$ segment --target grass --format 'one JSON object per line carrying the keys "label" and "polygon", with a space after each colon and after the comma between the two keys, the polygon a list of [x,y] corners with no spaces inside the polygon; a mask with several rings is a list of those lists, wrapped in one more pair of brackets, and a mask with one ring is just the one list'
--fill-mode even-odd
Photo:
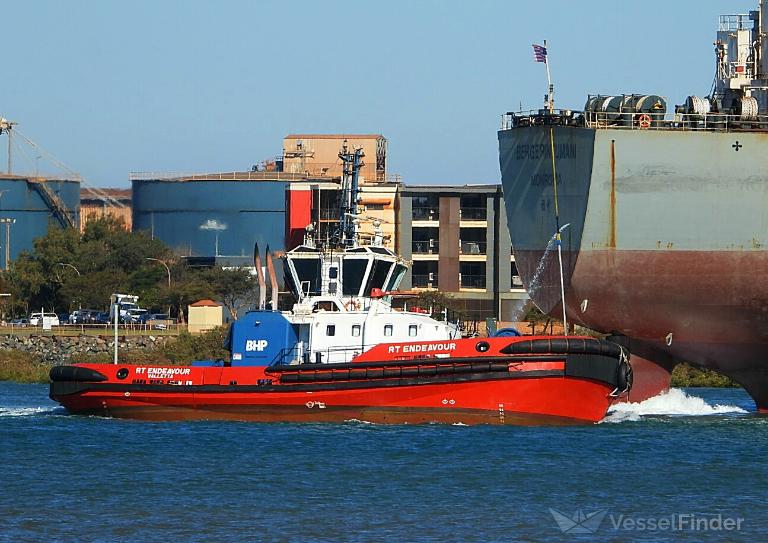
{"label": "grass", "polygon": [[31,354],[16,350],[0,350],[0,381],[12,381],[22,383],[45,383],[49,381],[48,374],[51,366],[45,364],[38,358]]}

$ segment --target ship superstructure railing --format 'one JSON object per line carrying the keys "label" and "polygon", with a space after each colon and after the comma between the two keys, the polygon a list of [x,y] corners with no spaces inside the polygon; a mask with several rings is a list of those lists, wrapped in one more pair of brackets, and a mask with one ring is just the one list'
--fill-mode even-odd
{"label": "ship superstructure railing", "polygon": [[506,113],[502,116],[501,131],[516,128],[534,126],[578,126],[590,128],[602,128],[635,130],[712,131],[737,132],[739,131],[768,132],[768,115],[743,115],[716,113],[699,114],[695,113],[662,113],[620,112],[587,112],[567,110],[557,110],[552,114],[546,111],[539,111]]}
{"label": "ship superstructure railing", "polygon": [[730,15],[720,15],[719,20],[719,31],[729,31],[748,30],[752,29],[754,25],[754,21],[751,19],[749,14],[732,14]]}
{"label": "ship superstructure railing", "polygon": [[270,366],[280,365],[303,364],[322,364],[349,363],[357,356],[363,352],[379,344],[375,343],[365,344],[357,343],[352,345],[342,345],[320,349],[310,349],[305,346],[299,346],[287,347],[279,351],[270,363]]}

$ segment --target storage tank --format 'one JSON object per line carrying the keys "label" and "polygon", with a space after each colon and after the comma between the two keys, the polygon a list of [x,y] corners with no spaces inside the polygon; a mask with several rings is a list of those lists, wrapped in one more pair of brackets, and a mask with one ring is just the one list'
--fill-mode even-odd
{"label": "storage tank", "polygon": [[280,178],[286,174],[278,172],[245,172],[241,174],[228,174],[230,179],[222,179],[220,174],[162,178],[156,174],[132,174],[133,214],[133,231],[145,231],[152,237],[161,240],[179,255],[197,257],[251,257],[255,241],[264,249],[268,244],[272,251],[285,250],[285,229],[286,188],[290,180]]}
{"label": "storage tank", "polygon": [[[10,174],[1,174],[0,182],[0,266],[6,267],[6,254],[9,255],[11,261],[15,259],[21,251],[32,251],[34,239],[44,236],[50,227],[79,227],[80,180],[25,176]],[[6,253],[6,243],[8,237],[10,250]]]}

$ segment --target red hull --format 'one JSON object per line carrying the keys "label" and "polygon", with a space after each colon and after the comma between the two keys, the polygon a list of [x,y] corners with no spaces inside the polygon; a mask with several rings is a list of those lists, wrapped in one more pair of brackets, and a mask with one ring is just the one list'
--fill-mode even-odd
{"label": "red hull", "polygon": [[[489,339],[491,356],[477,356],[476,339],[451,342],[454,351],[461,351],[463,341],[470,341],[475,356],[424,359],[422,350],[419,359],[379,362],[364,360],[340,370],[333,365],[284,367],[280,374],[267,367],[159,367],[116,365],[76,365],[86,371],[94,370],[105,377],[102,381],[76,379],[51,383],[51,397],[73,413],[151,420],[221,419],[266,422],[334,422],[357,420],[379,423],[560,424],[601,421],[614,399],[615,383],[579,376],[566,370],[567,357],[538,353],[538,360],[525,360],[518,355],[500,356],[498,350],[510,344],[511,338]],[[377,357],[376,348],[366,354],[369,359]],[[366,373],[361,377],[354,377],[355,372]],[[384,372],[399,373],[394,378]],[[338,371],[346,372],[339,380]]]}
{"label": "red hull", "polygon": [[356,419],[376,423],[426,423],[431,422],[454,423],[520,424],[584,422],[597,422],[603,418],[612,401],[610,386],[588,380],[552,377],[479,382],[449,385],[424,385],[389,388],[366,388],[350,391],[287,392],[283,393],[215,392],[131,392],[127,398],[125,392],[93,391],[71,396],[53,397],[72,413],[77,413],[151,420],[225,419],[264,422],[338,422]]}

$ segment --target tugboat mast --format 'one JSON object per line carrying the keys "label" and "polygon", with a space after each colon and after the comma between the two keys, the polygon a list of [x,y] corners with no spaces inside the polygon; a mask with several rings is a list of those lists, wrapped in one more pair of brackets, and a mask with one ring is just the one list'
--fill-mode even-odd
{"label": "tugboat mast", "polygon": [[339,230],[337,236],[338,244],[344,248],[354,248],[358,242],[357,230],[358,226],[359,176],[359,171],[364,164],[362,160],[364,153],[361,147],[352,152],[348,151],[346,139],[338,156],[343,161],[343,168],[342,187],[339,204]]}

